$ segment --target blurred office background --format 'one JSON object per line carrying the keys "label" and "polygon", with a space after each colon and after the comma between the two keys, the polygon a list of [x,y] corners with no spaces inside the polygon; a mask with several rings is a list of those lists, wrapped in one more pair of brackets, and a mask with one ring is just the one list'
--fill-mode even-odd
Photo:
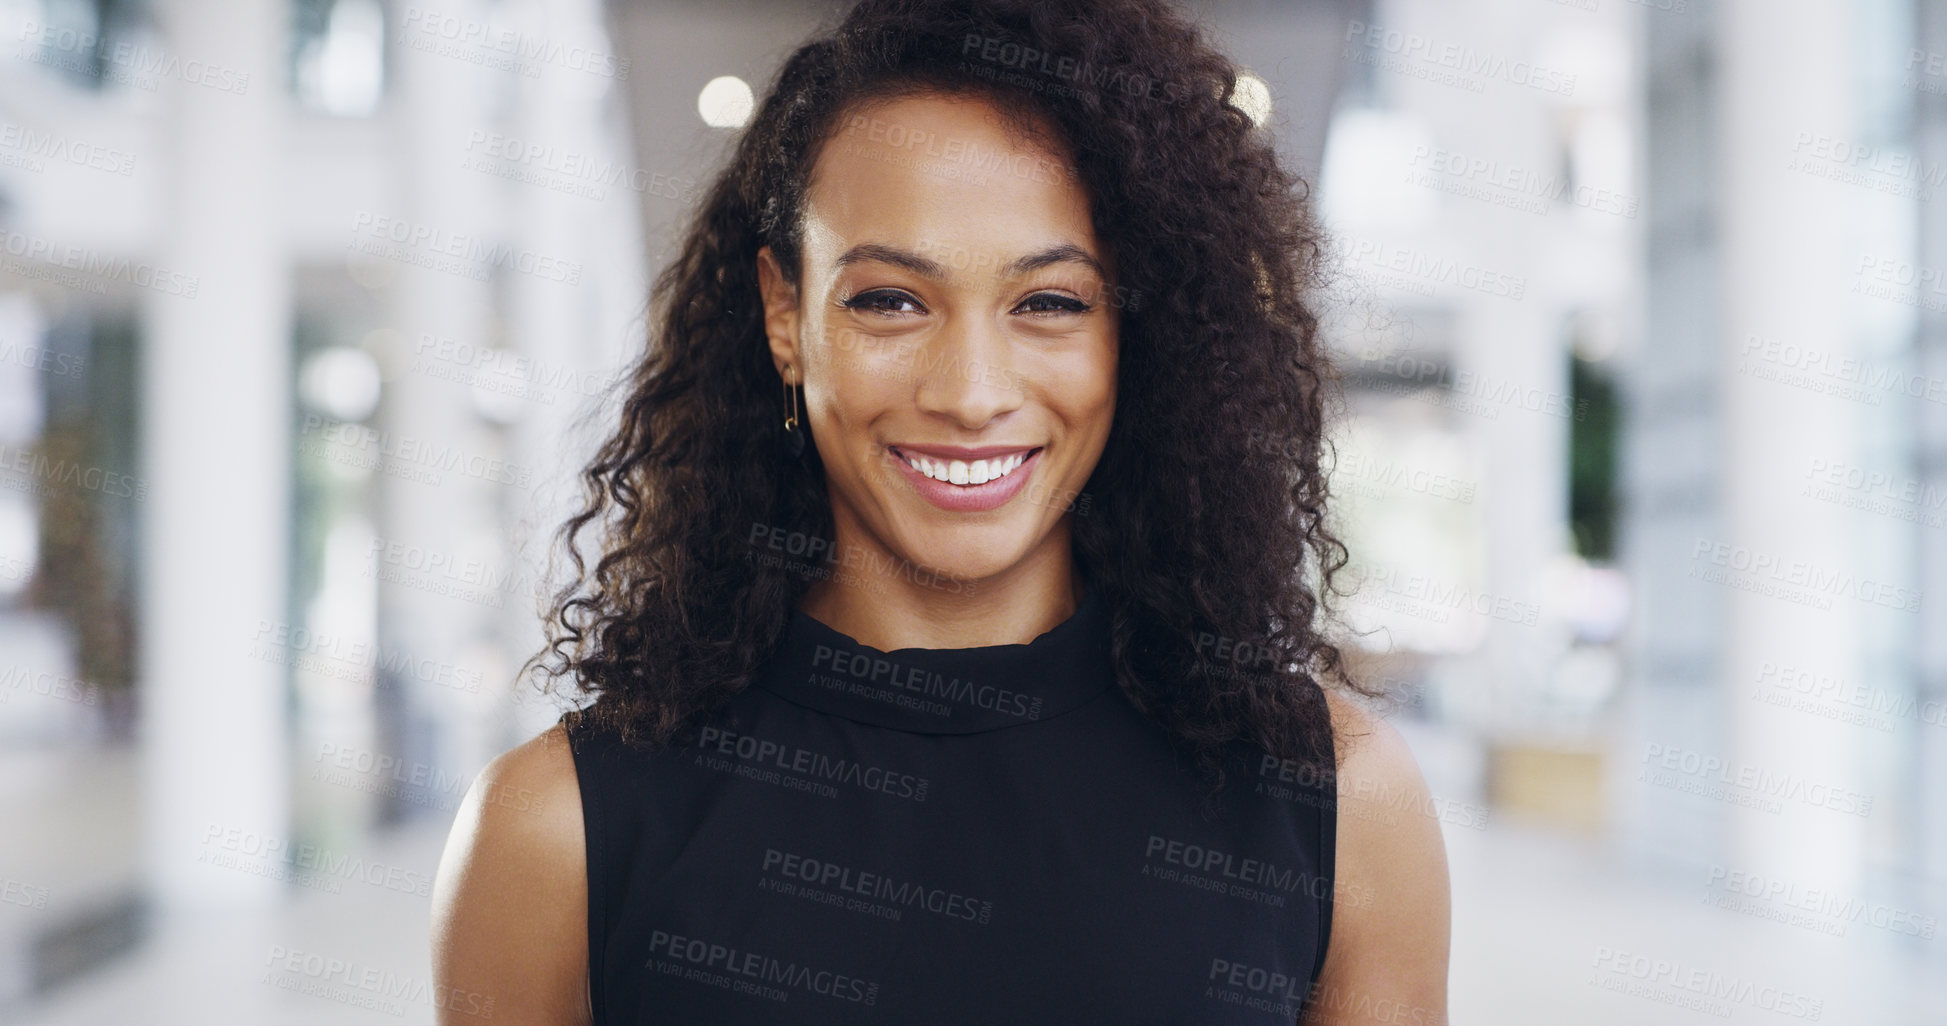
{"label": "blurred office background", "polygon": [[[1947,336],[1947,6],[1913,0],[1200,0],[1198,15],[1249,72],[1238,97],[1311,181],[1335,240],[1327,327],[1346,379],[1334,485],[1356,559],[1347,622],[1362,672],[1388,680],[1435,797],[1448,843],[1454,882],[1453,1020],[1457,1023],[1947,1022]],[[559,714],[511,678],[541,639],[532,606],[579,461],[601,431],[601,393],[640,341],[647,283],[775,66],[833,7],[780,1],[0,0],[0,1020],[33,1024],[431,1022],[440,1003],[426,952],[430,881],[455,808],[478,767]]]}

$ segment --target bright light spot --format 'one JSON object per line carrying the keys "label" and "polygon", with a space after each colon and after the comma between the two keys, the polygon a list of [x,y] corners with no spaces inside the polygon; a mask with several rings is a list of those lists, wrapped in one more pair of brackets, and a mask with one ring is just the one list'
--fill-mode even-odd
{"label": "bright light spot", "polygon": [[1342,229],[1357,231],[1413,230],[1426,222],[1436,210],[1439,192],[1416,184],[1409,175],[1423,165],[1433,143],[1431,133],[1411,115],[1379,110],[1354,109],[1342,111],[1332,119],[1328,132],[1319,187],[1322,211],[1327,221]]}
{"label": "bright light spot", "polygon": [[[307,607],[305,625],[319,637],[329,637],[347,646],[370,645],[377,637],[377,578],[385,569],[382,556],[375,555],[377,534],[370,520],[353,512],[334,518],[325,534],[320,561],[320,579],[317,591]],[[369,695],[374,683],[373,676],[362,669],[353,677],[331,680],[329,688],[312,686],[319,678],[306,674],[299,675],[299,687],[303,691],[314,726],[320,722],[345,729],[360,730],[369,711]]]}
{"label": "bright light spot", "polygon": [[1577,355],[1589,362],[1600,362],[1611,358],[1620,348],[1622,341],[1621,327],[1614,315],[1608,311],[1593,309],[1579,311],[1575,318],[1572,344]]}
{"label": "bright light spot", "polygon": [[528,383],[518,374],[506,369],[521,365],[518,354],[496,348],[475,378],[470,391],[474,412],[492,423],[505,425],[517,422],[526,411],[533,393]]}
{"label": "bright light spot", "polygon": [[698,110],[705,123],[713,127],[734,128],[743,126],[749,119],[754,109],[754,97],[749,85],[736,76],[720,76],[709,81],[700,92],[698,99]]}
{"label": "bright light spot", "polygon": [[319,350],[307,358],[300,373],[299,391],[304,403],[312,409],[341,421],[356,422],[366,419],[376,408],[380,397],[381,383],[378,365],[370,354],[361,349],[343,346],[336,346]]}
{"label": "bright light spot", "polygon": [[1555,612],[1574,626],[1577,641],[1606,645],[1618,639],[1626,625],[1631,599],[1630,587],[1625,573],[1612,567],[1591,565],[1572,552],[1562,552],[1553,557],[1537,572],[1536,589],[1542,597],[1544,607]]}
{"label": "bright light spot", "polygon": [[321,37],[307,42],[298,62],[299,90],[307,101],[326,112],[341,116],[368,116],[377,108],[383,89],[384,14],[377,0],[338,0],[331,9],[326,30]]}
{"label": "bright light spot", "polygon": [[[1347,417],[1330,436],[1338,461],[1331,470],[1335,500],[1341,502],[1341,532],[1348,546],[1369,558],[1372,571],[1348,571],[1342,582],[1356,591],[1342,610],[1346,624],[1355,634],[1354,643],[1366,651],[1457,654],[1475,651],[1485,639],[1490,618],[1475,610],[1449,610],[1425,594],[1477,595],[1486,587],[1485,568],[1473,555],[1480,550],[1476,488],[1481,464],[1466,440],[1442,427],[1414,423],[1410,416],[1376,411]],[[1411,575],[1383,572],[1385,567],[1411,567]],[[1424,405],[1401,399],[1403,405]]]}
{"label": "bright light spot", "polygon": [[1248,72],[1238,74],[1231,100],[1232,104],[1249,116],[1255,124],[1261,127],[1267,123],[1272,110],[1272,100],[1269,86],[1264,80]]}
{"label": "bright light spot", "polygon": [[[1590,111],[1576,120],[1568,143],[1574,179],[1619,194],[1612,200],[1606,200],[1601,211],[1592,206],[1580,207],[1583,211],[1603,215],[1602,221],[1617,222],[1625,219],[1614,215],[1617,206],[1635,202],[1635,190],[1631,187],[1634,156],[1630,127],[1618,110]],[[1636,208],[1628,206],[1628,216],[1633,218]]]}

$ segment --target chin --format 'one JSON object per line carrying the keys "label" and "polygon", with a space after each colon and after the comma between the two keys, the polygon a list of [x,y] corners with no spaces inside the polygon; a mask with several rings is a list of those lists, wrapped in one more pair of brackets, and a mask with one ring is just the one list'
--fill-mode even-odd
{"label": "chin", "polygon": [[946,579],[969,581],[990,578],[1006,571],[1025,555],[1027,547],[1018,536],[1021,526],[998,523],[987,525],[916,525],[899,535],[915,541],[900,554],[906,563]]}

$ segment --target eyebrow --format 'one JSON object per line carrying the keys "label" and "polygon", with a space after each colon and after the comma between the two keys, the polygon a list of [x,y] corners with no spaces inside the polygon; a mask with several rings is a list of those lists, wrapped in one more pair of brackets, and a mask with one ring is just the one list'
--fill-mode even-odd
{"label": "eyebrow", "polygon": [[909,251],[881,244],[867,243],[851,247],[837,258],[835,265],[841,267],[860,262],[875,261],[891,264],[933,281],[943,281],[947,276],[946,269],[937,262]]}
{"label": "eyebrow", "polygon": [[1109,276],[1099,261],[1078,246],[1064,243],[1018,259],[1008,266],[1004,273],[1010,276],[1023,275],[1046,266],[1063,262],[1079,262],[1089,267],[1100,277],[1106,280]]}
{"label": "eyebrow", "polygon": [[[877,261],[894,265],[933,281],[943,281],[947,276],[947,269],[938,262],[910,251],[882,244],[866,243],[851,247],[838,257],[835,264],[840,267],[867,261]],[[1015,277],[1058,263],[1075,262],[1084,264],[1106,281],[1109,276],[1100,261],[1076,245],[1064,243],[1018,258],[1001,270],[1004,276]]]}

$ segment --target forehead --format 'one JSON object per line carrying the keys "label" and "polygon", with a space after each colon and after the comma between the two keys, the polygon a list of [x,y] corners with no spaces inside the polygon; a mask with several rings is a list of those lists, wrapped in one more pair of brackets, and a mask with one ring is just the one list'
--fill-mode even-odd
{"label": "forehead", "polygon": [[815,261],[832,259],[841,248],[860,242],[887,244],[925,254],[960,270],[1001,264],[1021,254],[1067,241],[1099,256],[1086,191],[1074,174],[1071,161],[1050,130],[1024,135],[984,98],[925,93],[858,106],[846,114],[819,153],[806,194],[805,251]]}

